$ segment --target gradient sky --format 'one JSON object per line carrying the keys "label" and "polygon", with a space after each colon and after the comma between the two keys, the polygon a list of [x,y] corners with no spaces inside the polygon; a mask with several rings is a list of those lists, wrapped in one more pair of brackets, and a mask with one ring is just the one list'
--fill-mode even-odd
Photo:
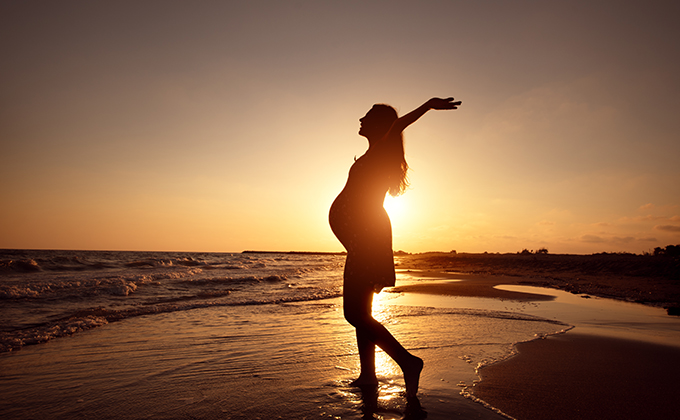
{"label": "gradient sky", "polygon": [[433,96],[453,96],[464,103],[458,111],[431,111],[404,133],[412,188],[391,203],[395,248],[407,251],[512,252],[543,247],[554,253],[641,252],[680,242],[680,3],[672,1],[269,1],[3,1],[0,6],[0,188],[0,248],[211,251],[272,250],[342,251],[327,223],[327,209],[344,185],[349,167],[368,145],[358,134],[358,120],[376,102],[392,104],[403,114]]}

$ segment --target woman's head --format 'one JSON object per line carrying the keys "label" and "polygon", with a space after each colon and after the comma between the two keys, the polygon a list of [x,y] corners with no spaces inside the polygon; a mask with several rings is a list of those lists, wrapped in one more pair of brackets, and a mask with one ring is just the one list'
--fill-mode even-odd
{"label": "woman's head", "polygon": [[[404,192],[408,185],[407,175],[408,165],[405,160],[403,138],[401,133],[397,133],[398,139],[389,139],[387,140],[390,147],[381,149],[387,159],[388,165],[389,190],[390,195],[395,196],[399,195]],[[383,104],[376,104],[369,110],[365,116],[360,119],[361,124],[359,134],[367,138],[370,143],[383,139],[398,117],[396,110],[391,106]]]}
{"label": "woman's head", "polygon": [[396,110],[391,106],[383,104],[375,104],[360,121],[361,122],[359,134],[369,139],[369,140],[373,139],[377,140],[383,137],[388,131],[394,122],[398,117]]}

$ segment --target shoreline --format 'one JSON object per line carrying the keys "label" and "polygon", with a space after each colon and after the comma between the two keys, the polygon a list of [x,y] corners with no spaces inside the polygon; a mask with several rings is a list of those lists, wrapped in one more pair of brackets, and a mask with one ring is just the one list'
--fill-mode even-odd
{"label": "shoreline", "polygon": [[[461,393],[471,400],[494,409],[519,420],[534,420],[550,418],[558,420],[622,418],[646,419],[671,418],[680,408],[675,398],[680,367],[676,362],[680,356],[680,346],[656,343],[642,336],[623,338],[613,336],[583,325],[576,325],[570,330],[514,344],[515,353],[506,359],[478,367],[479,381],[463,389]],[[407,278],[407,284],[395,286],[390,292],[416,295],[416,301],[438,303],[437,297],[447,297],[456,301],[469,297],[522,302],[550,302],[550,297],[494,288],[500,285],[538,285],[545,287],[543,282],[516,276],[506,276],[454,273],[430,270],[422,271],[401,268],[400,273]],[[676,318],[665,314],[670,319]]]}

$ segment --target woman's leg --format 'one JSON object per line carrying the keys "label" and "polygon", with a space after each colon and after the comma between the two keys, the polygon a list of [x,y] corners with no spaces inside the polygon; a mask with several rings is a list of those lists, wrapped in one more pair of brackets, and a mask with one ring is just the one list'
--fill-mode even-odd
{"label": "woman's leg", "polygon": [[[414,398],[417,392],[420,373],[424,364],[421,359],[410,354],[391,334],[387,329],[372,317],[372,309],[373,289],[364,285],[356,285],[346,281],[344,285],[343,296],[344,315],[348,322],[357,329],[357,339],[362,365],[360,379],[364,380],[375,378],[374,354],[376,345],[385,351],[402,368],[406,385],[407,396]],[[364,367],[364,361],[370,364]],[[368,372],[369,368],[373,375]]]}
{"label": "woman's leg", "polygon": [[366,336],[358,330],[356,332],[358,352],[359,352],[361,370],[360,375],[356,380],[351,383],[352,386],[377,386],[378,383],[376,375],[375,362],[375,344]]}

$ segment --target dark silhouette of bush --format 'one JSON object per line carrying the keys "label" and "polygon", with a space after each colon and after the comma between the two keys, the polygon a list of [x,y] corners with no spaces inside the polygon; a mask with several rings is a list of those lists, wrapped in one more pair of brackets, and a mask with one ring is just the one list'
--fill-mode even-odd
{"label": "dark silhouette of bush", "polygon": [[669,245],[664,248],[658,247],[654,248],[652,256],[660,256],[665,257],[676,258],[680,257],[680,245]]}
{"label": "dark silhouette of bush", "polygon": [[517,254],[522,255],[532,255],[537,254],[535,255],[542,254],[547,255],[548,253],[548,249],[543,247],[535,251],[533,250],[529,250],[525,248],[520,252],[517,252]]}

